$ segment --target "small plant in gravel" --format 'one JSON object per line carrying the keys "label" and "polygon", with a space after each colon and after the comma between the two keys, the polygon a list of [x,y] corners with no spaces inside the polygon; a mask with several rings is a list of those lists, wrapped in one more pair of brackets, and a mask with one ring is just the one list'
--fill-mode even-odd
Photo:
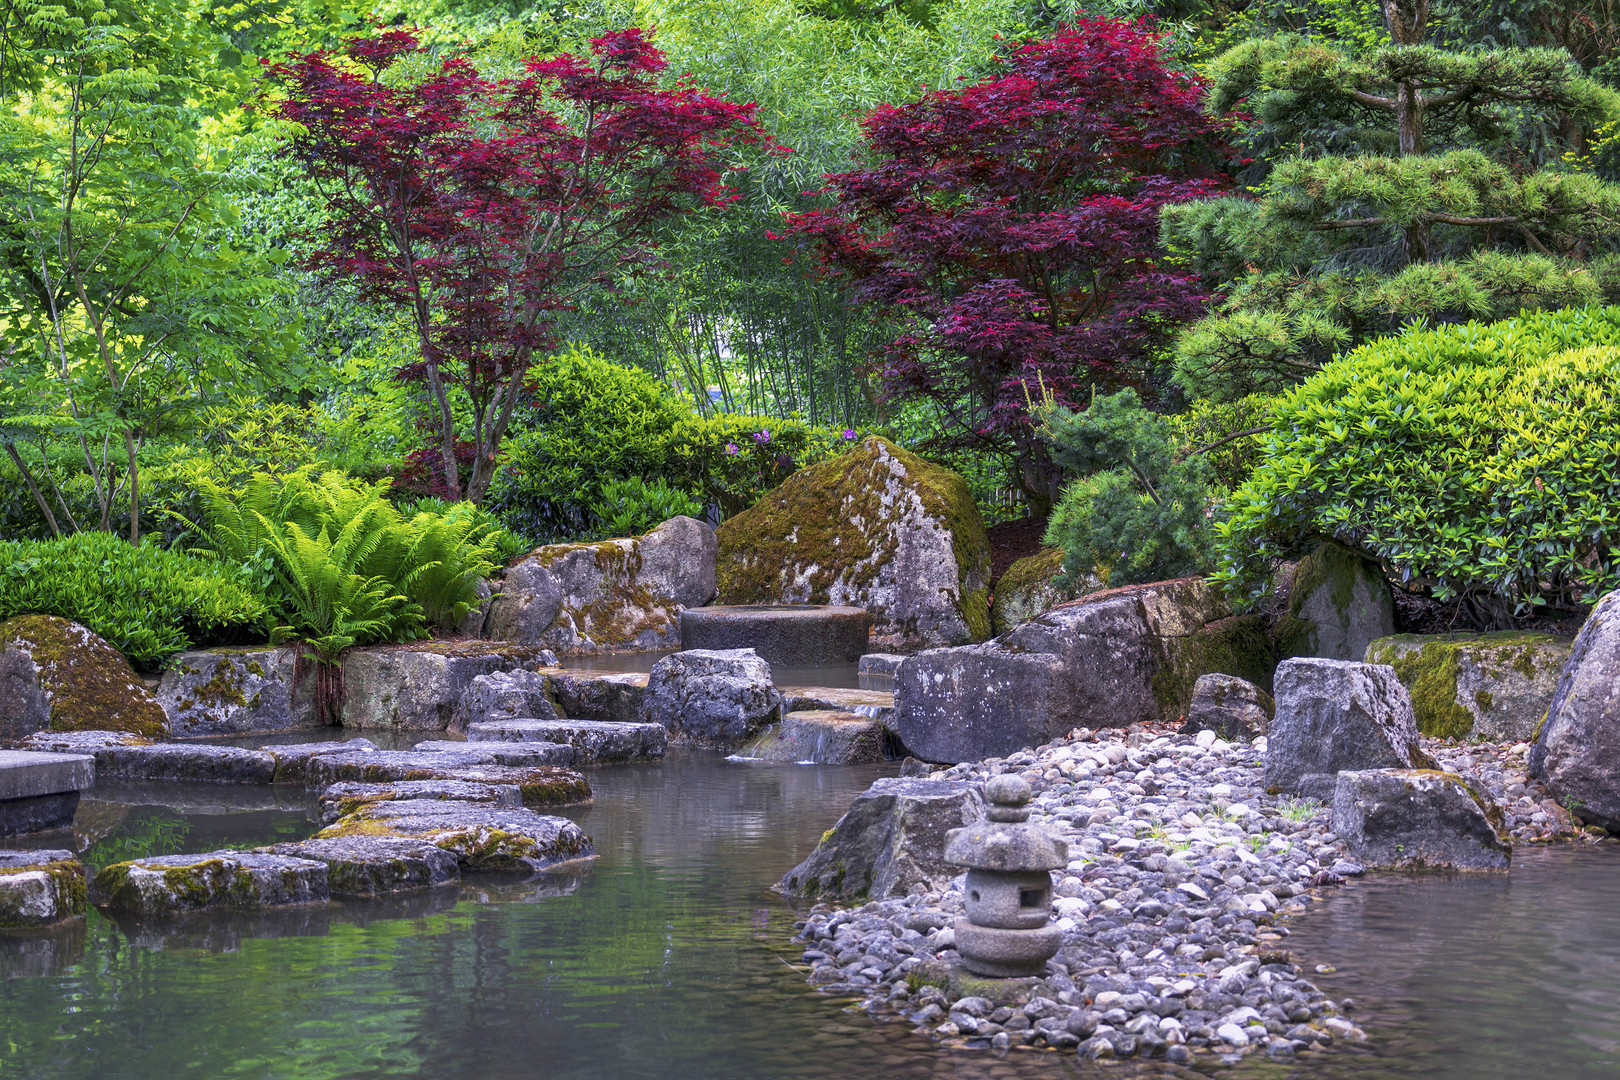
{"label": "small plant in gravel", "polygon": [[1316,799],[1308,798],[1286,800],[1278,804],[1278,809],[1289,821],[1302,822],[1309,820],[1323,809],[1323,804]]}

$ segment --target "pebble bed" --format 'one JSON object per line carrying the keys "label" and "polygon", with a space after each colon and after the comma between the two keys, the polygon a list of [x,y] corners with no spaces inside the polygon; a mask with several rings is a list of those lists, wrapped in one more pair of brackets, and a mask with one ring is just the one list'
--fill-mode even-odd
{"label": "pebble bed", "polygon": [[[1265,739],[1230,744],[1209,732],[1180,736],[1171,726],[1137,725],[1124,730],[1078,731],[1031,751],[932,772],[935,779],[981,781],[999,773],[1020,773],[1034,788],[1030,820],[1069,842],[1070,863],[1054,874],[1054,912],[1065,943],[1022,1005],[962,993],[950,973],[956,954],[952,926],[964,909],[960,877],[946,890],[870,902],[857,908],[813,907],[797,925],[811,984],[828,994],[857,996],[874,1019],[910,1022],[918,1032],[959,1048],[1071,1050],[1091,1059],[1150,1057],[1187,1065],[1209,1054],[1230,1065],[1257,1051],[1281,1062],[1340,1040],[1363,1040],[1366,1034],[1345,1016],[1355,1003],[1332,1001],[1306,977],[1305,958],[1289,955],[1285,920],[1364,870],[1345,855],[1331,829],[1331,807],[1265,792],[1260,787]],[[1577,825],[1524,771],[1528,744],[1450,744],[1424,739],[1425,748],[1447,768],[1474,780],[1503,805],[1509,831],[1519,842],[1568,839]]]}

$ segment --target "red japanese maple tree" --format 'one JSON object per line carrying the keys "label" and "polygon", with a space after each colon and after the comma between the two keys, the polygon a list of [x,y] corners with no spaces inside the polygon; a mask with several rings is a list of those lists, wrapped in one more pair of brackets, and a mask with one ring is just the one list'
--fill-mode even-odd
{"label": "red japanese maple tree", "polygon": [[1199,313],[1206,298],[1194,277],[1165,267],[1157,251],[1157,212],[1165,202],[1208,196],[1227,184],[1226,122],[1203,114],[1201,80],[1168,65],[1156,35],[1138,23],[1084,20],[1008,51],[993,78],[949,92],[931,92],[915,103],[878,108],[863,121],[862,167],[826,177],[830,208],[788,215],[788,235],[810,239],[824,269],[849,279],[858,300],[878,307],[898,325],[874,363],[888,397],[930,399],[953,421],[954,440],[1013,453],[1024,489],[1042,504],[1056,494],[1057,478],[1028,420],[1028,403],[1045,391],[1064,401],[1091,386],[1141,384],[1149,359],[1177,324]]}
{"label": "red japanese maple tree", "polygon": [[499,449],[531,363],[555,342],[552,320],[579,292],[653,258],[655,223],[699,207],[723,206],[735,198],[723,182],[739,142],[770,144],[749,105],[729,102],[682,83],[660,88],[665,59],[641,30],[630,28],[595,38],[589,59],[567,55],[529,60],[521,77],[490,81],[464,56],[451,54],[418,79],[388,73],[404,59],[427,60],[427,51],[411,31],[390,31],[351,41],[340,53],[303,53],[267,69],[277,93],[267,107],[303,129],[285,148],[317,182],[332,212],[310,262],[328,278],[353,280],[366,298],[408,309],[419,337],[421,360],[402,369],[401,377],[426,380],[433,401],[435,448],[451,498],[462,495],[451,387],[463,389],[471,406],[472,428],[458,439],[474,448],[466,498],[480,503],[495,472]]}

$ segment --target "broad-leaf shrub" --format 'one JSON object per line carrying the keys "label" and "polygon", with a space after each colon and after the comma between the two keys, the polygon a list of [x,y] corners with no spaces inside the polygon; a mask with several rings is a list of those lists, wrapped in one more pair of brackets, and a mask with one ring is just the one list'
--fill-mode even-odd
{"label": "broad-leaf shrub", "polygon": [[703,509],[692,497],[657,479],[648,481],[635,476],[610,481],[603,485],[598,500],[592,507],[593,514],[602,525],[602,531],[611,536],[628,536],[644,534],[670,518],[680,515],[702,517]]}
{"label": "broad-leaf shrub", "polygon": [[1504,321],[1408,332],[1357,348],[1275,403],[1265,459],[1229,500],[1227,520],[1218,526],[1219,578],[1234,590],[1258,598],[1276,564],[1322,536],[1355,545],[1411,584],[1444,601],[1459,601],[1477,622],[1496,625],[1536,607],[1576,608],[1620,586],[1620,456],[1620,307],[1535,313]]}
{"label": "broad-leaf shrub", "polygon": [[159,547],[150,540],[134,547],[122,538],[106,532],[85,532],[53,541],[0,542],[0,621],[22,614],[56,615],[83,624],[139,665],[152,665],[168,655],[196,645],[238,641],[250,636],[267,615],[266,601],[238,567],[199,555]]}

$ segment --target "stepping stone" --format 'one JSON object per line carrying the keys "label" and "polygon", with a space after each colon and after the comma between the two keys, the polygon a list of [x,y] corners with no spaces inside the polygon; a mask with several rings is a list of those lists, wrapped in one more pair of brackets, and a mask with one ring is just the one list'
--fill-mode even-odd
{"label": "stepping stone", "polygon": [[522,793],[516,785],[446,780],[424,780],[387,783],[344,782],[332,785],[319,796],[322,823],[331,824],[369,803],[408,800],[452,800],[514,807],[522,805]]}
{"label": "stepping stone", "polygon": [[564,818],[538,814],[525,808],[438,800],[404,800],[370,803],[318,833],[316,840],[361,835],[391,835],[421,838],[455,854],[464,871],[535,871],[557,863],[595,855],[592,841],[575,823]]}
{"label": "stepping stone", "polygon": [[355,835],[273,845],[259,850],[265,853],[324,863],[327,868],[330,893],[333,897],[368,897],[429,888],[459,880],[457,857],[449,851],[425,840],[391,836]]}
{"label": "stepping stone", "polygon": [[650,677],[647,672],[598,673],[564,670],[547,670],[557,707],[569,718],[597,721],[631,723],[640,721]]}
{"label": "stepping stone", "polygon": [[316,860],[229,850],[201,854],[156,856],[109,865],[95,876],[93,890],[100,905],[113,912],[141,915],[161,915],[216,908],[249,909],[324,902],[330,898],[327,864]]}
{"label": "stepping stone", "polygon": [[766,729],[755,742],[739,750],[739,757],[778,762],[830,764],[852,764],[878,762],[886,759],[883,724],[874,718],[841,711],[817,710],[787,713],[781,722]]}
{"label": "stepping stone", "polygon": [[77,754],[0,750],[0,836],[26,834],[71,826],[80,798],[80,792],[94,786],[96,772],[93,756]]}
{"label": "stepping stone", "polygon": [[581,720],[513,719],[480,722],[468,726],[466,746],[536,741],[568,744],[586,761],[613,762],[662,757],[667,748],[668,732],[662,724],[613,722]]}
{"label": "stepping stone", "polygon": [[339,782],[385,783],[404,780],[456,780],[483,783],[516,785],[521,790],[524,806],[551,806],[590,801],[590,785],[579,772],[551,766],[514,767],[482,763],[470,755],[440,752],[375,751],[371,752],[324,755],[311,759],[306,777],[306,787],[313,790],[323,790]]}
{"label": "stepping stone", "polygon": [[46,850],[0,850],[0,930],[37,928],[84,915],[86,910],[86,870],[71,850]]}
{"label": "stepping stone", "polygon": [[263,746],[262,750],[275,759],[274,783],[301,783],[305,781],[309,761],[318,756],[336,753],[373,752],[378,750],[377,746],[368,739],[356,738],[345,741],[320,742]]}
{"label": "stepping stone", "polygon": [[783,687],[784,712],[827,711],[843,711],[876,719],[886,726],[892,727],[894,719],[894,694],[886,691],[820,687]]}
{"label": "stepping stone", "polygon": [[220,783],[272,783],[277,760],[267,751],[203,744],[155,743],[121,732],[85,731],[81,732],[41,732],[30,736],[21,743],[25,748],[66,753],[87,753],[95,758],[96,775],[104,779],[154,780]]}
{"label": "stepping stone", "polygon": [[429,753],[449,753],[476,763],[509,766],[551,765],[564,767],[574,765],[581,754],[573,747],[560,742],[539,740],[512,744],[482,743],[475,745],[466,741],[433,740],[415,744],[414,750]]}

